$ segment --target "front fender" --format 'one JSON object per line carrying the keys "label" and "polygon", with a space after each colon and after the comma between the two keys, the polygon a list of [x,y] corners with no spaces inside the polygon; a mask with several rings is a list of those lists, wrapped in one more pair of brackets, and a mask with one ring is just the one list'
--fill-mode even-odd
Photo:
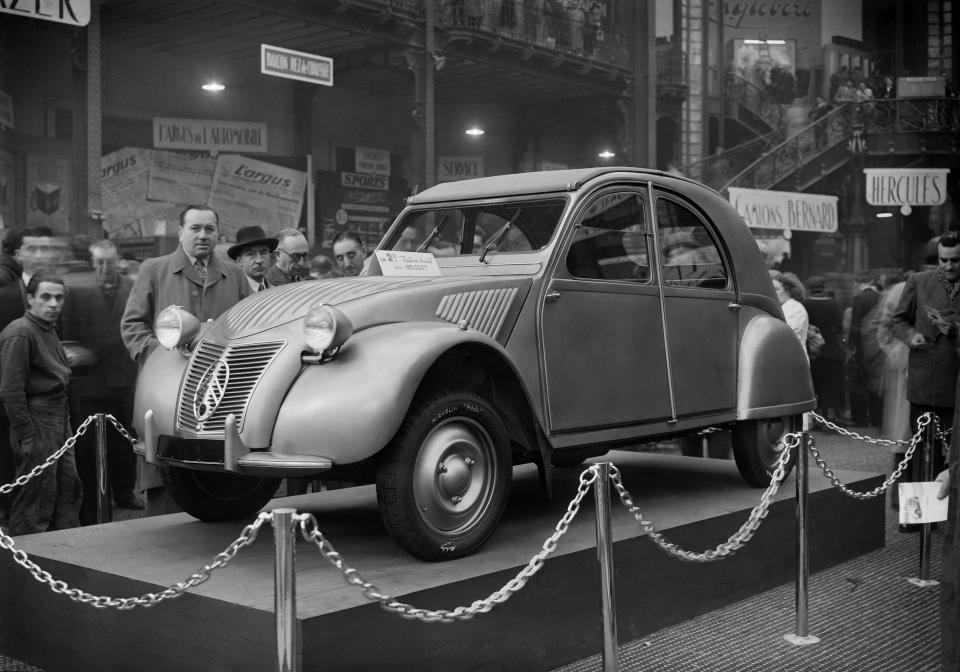
{"label": "front fender", "polygon": [[162,428],[165,433],[172,433],[176,422],[178,393],[184,373],[190,360],[177,350],[171,351],[158,346],[147,358],[138,374],[135,397],[133,425],[139,437],[145,437],[144,415],[147,410],[152,410],[156,427]]}
{"label": "front fender", "polygon": [[809,364],[799,339],[785,322],[777,318],[758,311],[755,315],[745,315],[746,323],[741,342],[739,373],[738,419],[747,419],[798,414],[815,409],[816,404]]}
{"label": "front fender", "polygon": [[467,343],[477,343],[506,355],[502,347],[492,339],[472,329],[464,330],[454,325],[436,322],[406,322],[373,327],[354,334],[334,359],[323,364],[305,366],[285,397],[278,413],[271,444],[271,452],[279,454],[315,455],[329,458],[336,464],[349,464],[371,457],[383,448],[396,433],[426,372],[440,356],[454,346]]}

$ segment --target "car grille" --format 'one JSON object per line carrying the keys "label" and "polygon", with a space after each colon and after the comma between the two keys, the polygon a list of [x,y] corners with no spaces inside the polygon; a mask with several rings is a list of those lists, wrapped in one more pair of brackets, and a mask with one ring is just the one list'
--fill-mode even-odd
{"label": "car grille", "polygon": [[[223,435],[227,414],[234,414],[238,424],[238,430],[242,429],[247,405],[255,387],[272,361],[284,346],[284,342],[274,342],[228,346],[202,340],[192,357],[179,398],[177,420],[178,429],[200,435]],[[207,387],[211,376],[217,378],[216,372],[229,371],[226,375],[221,374],[222,394],[209,417],[199,418],[195,406],[203,401],[205,389],[201,389],[198,397],[198,386]],[[218,370],[214,370],[219,361],[225,363]]]}

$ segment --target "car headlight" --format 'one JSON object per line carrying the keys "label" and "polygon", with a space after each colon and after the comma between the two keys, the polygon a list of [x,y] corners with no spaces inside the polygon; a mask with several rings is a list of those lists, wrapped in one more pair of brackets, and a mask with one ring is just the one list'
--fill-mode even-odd
{"label": "car headlight", "polygon": [[352,334],[353,326],[348,317],[338,309],[329,305],[319,304],[310,308],[305,317],[303,325],[304,338],[308,346],[315,354],[320,355],[340,347]]}
{"label": "car headlight", "polygon": [[155,334],[161,345],[169,350],[173,350],[192,341],[199,331],[200,327],[199,320],[188,311],[179,306],[168,306],[157,316],[155,323]]}

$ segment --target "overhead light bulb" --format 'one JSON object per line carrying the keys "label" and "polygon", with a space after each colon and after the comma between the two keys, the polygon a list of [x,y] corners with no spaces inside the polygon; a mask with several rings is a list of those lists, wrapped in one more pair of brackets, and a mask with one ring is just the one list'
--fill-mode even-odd
{"label": "overhead light bulb", "polygon": [[615,153],[608,149],[606,149],[598,153],[598,157],[606,159],[616,157]]}
{"label": "overhead light bulb", "polygon": [[893,217],[893,213],[889,212],[879,212],[881,213],[877,213],[876,217],[879,218],[888,218]]}
{"label": "overhead light bulb", "polygon": [[484,129],[477,127],[470,127],[465,132],[466,134],[472,136],[481,136],[485,134]]}
{"label": "overhead light bulb", "polygon": [[225,90],[226,86],[216,80],[212,80],[202,85],[202,89],[209,92],[219,92]]}

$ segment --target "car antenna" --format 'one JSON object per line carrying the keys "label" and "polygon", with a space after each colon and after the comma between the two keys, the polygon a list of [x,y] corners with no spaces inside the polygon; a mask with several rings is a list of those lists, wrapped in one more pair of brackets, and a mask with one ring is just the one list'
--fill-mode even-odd
{"label": "car antenna", "polygon": [[479,258],[479,263],[484,263],[485,255],[495,246],[500,243],[502,239],[517,220],[522,212],[522,208],[518,208],[516,212],[511,219],[504,224],[501,228],[491,239],[485,246]]}
{"label": "car antenna", "polygon": [[421,252],[425,250],[433,240],[437,237],[447,221],[448,214],[445,214],[437,225],[417,249],[416,252]]}

